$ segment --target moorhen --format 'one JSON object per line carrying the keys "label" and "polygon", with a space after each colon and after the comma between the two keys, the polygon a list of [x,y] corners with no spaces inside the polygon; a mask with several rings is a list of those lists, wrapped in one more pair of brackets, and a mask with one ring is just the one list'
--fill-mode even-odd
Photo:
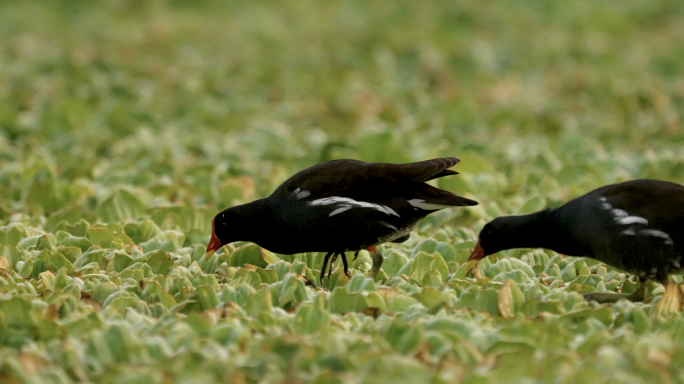
{"label": "moorhen", "polygon": [[651,279],[661,282],[666,286],[666,292],[660,302],[681,308],[680,300],[681,294],[678,284],[668,284],[668,275],[684,274],[684,186],[669,182],[644,179],[605,186],[592,191],[557,208],[549,208],[533,214],[497,218],[485,225],[479,235],[478,242],[469,259],[470,266],[484,257],[506,249],[519,248],[546,248],[565,255],[576,256],[587,256],[636,275],[640,283],[638,290],[630,295],[611,293],[604,294],[596,293],[586,295],[587,299],[603,302],[614,302],[623,298],[635,301],[643,301],[645,294],[645,281]]}
{"label": "moorhen", "polygon": [[249,241],[273,252],[283,254],[310,252],[326,252],[320,276],[322,282],[328,262],[331,257],[329,277],[337,256],[341,256],[345,274],[349,275],[345,251],[354,251],[356,259],[360,250],[367,249],[373,257],[373,267],[369,274],[374,278],[382,263],[382,256],[374,246],[387,242],[399,243],[407,240],[419,221],[430,213],[446,208],[477,205],[477,202],[431,186],[425,183],[430,180],[458,173],[450,169],[461,160],[453,157],[447,157],[406,164],[372,163],[348,159],[328,161],[303,170],[292,176],[276,189],[269,197],[226,209],[217,214],[213,220],[211,240],[207,248],[208,254],[216,251],[222,246],[235,241]]}

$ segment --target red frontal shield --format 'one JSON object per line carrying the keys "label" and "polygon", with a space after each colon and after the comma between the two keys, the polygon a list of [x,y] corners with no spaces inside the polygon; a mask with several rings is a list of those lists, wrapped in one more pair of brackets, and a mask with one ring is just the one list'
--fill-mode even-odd
{"label": "red frontal shield", "polygon": [[207,248],[206,252],[214,252],[218,250],[222,246],[221,242],[217,237],[215,231],[215,219],[212,219],[212,233],[210,242]]}
{"label": "red frontal shield", "polygon": [[477,260],[484,258],[485,254],[485,250],[481,247],[480,243],[480,239],[478,237],[478,242],[476,246],[470,256],[468,260],[468,261]]}

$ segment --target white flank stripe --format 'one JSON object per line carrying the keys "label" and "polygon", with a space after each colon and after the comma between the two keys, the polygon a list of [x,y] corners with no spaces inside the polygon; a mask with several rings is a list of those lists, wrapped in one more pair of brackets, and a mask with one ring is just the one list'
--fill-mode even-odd
{"label": "white flank stripe", "polygon": [[647,236],[652,236],[659,237],[665,239],[665,244],[671,245],[673,242],[669,235],[667,233],[657,230],[650,229],[646,229],[641,231],[640,230],[639,234],[643,234]]}
{"label": "white flank stripe", "polygon": [[329,214],[329,217],[333,216],[337,214],[351,209],[353,207],[350,205],[341,205],[340,208],[338,208],[333,211]]}
{"label": "white flank stripe", "polygon": [[425,210],[437,210],[446,208],[450,208],[452,206],[438,204],[426,203],[425,200],[419,199],[411,199],[413,200],[408,200],[408,203],[413,206],[413,207],[418,208]]}
{"label": "white flank stripe", "polygon": [[667,233],[657,230],[649,229],[645,229],[639,232],[639,233],[644,235],[651,236],[659,237],[667,239],[671,239],[670,237]]}
{"label": "white flank stripe", "polygon": [[625,211],[620,209],[614,209],[612,210],[611,211],[612,215],[616,218],[626,217],[630,215]]}
{"label": "white flank stripe", "polygon": [[296,198],[301,200],[302,199],[307,197],[311,195],[312,194],[308,191],[301,191],[296,194]]}
{"label": "white flank stripe", "polygon": [[667,233],[658,230],[650,229],[643,229],[636,232],[633,227],[626,230],[622,231],[622,234],[627,235],[636,236],[634,235],[646,236],[650,236],[657,237],[665,239],[664,243],[669,245],[674,243],[670,237]]}
{"label": "white flank stripe", "polygon": [[601,207],[604,209],[608,210],[612,209],[612,207],[608,202],[607,204],[607,199],[604,197],[600,197],[599,200],[601,203]]}
{"label": "white flank stripe", "polygon": [[642,224],[647,225],[648,221],[644,218],[636,216],[629,216],[625,217],[620,217],[616,219],[617,223],[620,224],[624,225],[635,224]]}
{"label": "white flank stripe", "polygon": [[312,206],[318,206],[336,204],[342,204],[345,209],[341,211],[337,210],[331,212],[330,217],[334,213],[344,212],[345,211],[352,208],[354,206],[364,208],[371,208],[384,213],[388,215],[394,215],[400,217],[393,209],[389,207],[367,202],[359,201],[354,200],[350,198],[333,196],[335,197],[330,197],[318,199],[307,203]]}
{"label": "white flank stripe", "polygon": [[395,211],[391,208],[387,206],[384,206],[384,207],[387,211],[388,214],[394,215],[398,217],[400,217],[400,215],[395,212],[397,211]]}
{"label": "white flank stripe", "polygon": [[[648,225],[648,221],[644,218],[637,216],[631,216],[624,210],[615,208],[613,209],[612,205],[608,203],[606,197],[600,197],[599,200],[601,203],[601,207],[607,210],[609,210],[615,221],[619,224],[624,225],[637,224],[641,224]],[[626,233],[631,230],[623,231],[623,234],[634,235],[633,230],[630,231],[633,233]]]}
{"label": "white flank stripe", "polygon": [[382,225],[392,229],[397,230],[397,228],[393,225],[383,221],[381,221],[380,224],[382,224]]}

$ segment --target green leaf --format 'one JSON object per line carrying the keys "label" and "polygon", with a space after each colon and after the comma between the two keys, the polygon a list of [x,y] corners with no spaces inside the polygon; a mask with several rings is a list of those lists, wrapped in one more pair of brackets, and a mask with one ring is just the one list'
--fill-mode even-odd
{"label": "green leaf", "polygon": [[114,252],[112,256],[107,265],[107,272],[121,272],[129,266],[134,262],[132,257],[122,252]]}
{"label": "green leaf", "polygon": [[298,309],[293,320],[293,324],[296,330],[302,334],[311,335],[315,334],[316,332],[325,328],[330,323],[330,316],[325,310],[316,309],[310,304],[303,304]]}
{"label": "green leaf", "polygon": [[421,283],[423,287],[431,287],[436,288],[440,287],[443,283],[443,279],[440,273],[437,269],[432,269],[427,271],[423,277]]}
{"label": "green leaf", "polygon": [[390,250],[385,257],[382,266],[382,270],[384,270],[387,276],[391,278],[397,276],[397,273],[409,260],[407,256],[401,252],[394,250]]}
{"label": "green leaf", "polygon": [[123,311],[129,308],[135,307],[139,299],[133,294],[125,291],[119,291],[112,294],[104,301],[103,306],[106,307],[110,306],[118,311]]}
{"label": "green leaf", "polygon": [[99,249],[93,249],[83,254],[75,261],[73,265],[78,268],[79,268],[91,263],[96,263],[100,269],[106,269],[106,258],[105,260],[106,251]]}
{"label": "green leaf", "polygon": [[140,217],[144,211],[144,205],[136,196],[125,190],[117,190],[112,196],[101,203],[97,209],[97,213],[100,218],[106,222],[125,222],[134,220]]}
{"label": "green leaf", "polygon": [[334,313],[355,312],[359,312],[367,306],[365,297],[360,293],[349,293],[345,287],[336,287],[333,291],[328,302],[329,310]]}
{"label": "green leaf", "polygon": [[450,244],[443,242],[439,242],[435,250],[439,253],[445,262],[445,264],[448,262],[458,262],[457,257],[458,254],[455,248]]}
{"label": "green leaf", "polygon": [[114,232],[112,229],[104,228],[90,228],[87,232],[87,236],[90,241],[94,244],[99,245],[103,247],[108,247],[113,239]]}
{"label": "green leaf", "polygon": [[268,284],[272,284],[276,282],[278,278],[277,273],[276,275],[275,271],[262,269],[263,268],[258,268],[254,271],[260,276],[261,282]]}
{"label": "green leaf", "polygon": [[420,243],[419,245],[415,247],[410,256],[410,258],[414,258],[421,252],[422,252],[428,255],[431,255],[435,253],[439,244],[439,242],[431,238],[428,238]]}
{"label": "green leaf", "polygon": [[537,195],[530,198],[522,205],[518,211],[518,214],[522,215],[537,212],[545,208],[547,203],[546,199],[542,195]]}
{"label": "green leaf", "polygon": [[395,313],[402,312],[410,306],[421,303],[418,300],[412,297],[404,295],[398,295],[392,298],[387,307],[387,311],[391,313]]}
{"label": "green leaf", "polygon": [[[80,248],[82,252],[87,251],[93,244],[88,238],[82,237],[78,237],[69,235],[68,237],[65,237],[59,240],[58,244],[63,245],[69,247],[76,247]],[[109,243],[105,244],[109,246]]]}
{"label": "green leaf", "polygon": [[431,308],[438,304],[446,301],[444,293],[441,292],[435,289],[430,288],[426,288],[421,291],[421,293],[411,295],[411,297],[416,299],[427,308]]}
{"label": "green leaf", "polygon": [[503,287],[499,290],[497,306],[502,316],[507,317],[512,317],[520,311],[525,301],[522,291],[518,287],[514,279],[509,279],[504,281]]}
{"label": "green leaf", "polygon": [[435,258],[423,252],[419,252],[415,257],[414,268],[410,276],[414,277],[420,282],[428,272],[429,270],[433,269],[432,265],[434,264]]}
{"label": "green leaf", "polygon": [[[524,283],[530,280],[529,276],[519,269],[515,269],[515,270],[504,272],[498,274],[492,278],[493,281],[502,283],[507,280],[511,279],[517,283]],[[488,270],[488,274],[491,269]]]}
{"label": "green leaf", "polygon": [[373,308],[377,308],[379,314],[387,312],[387,304],[385,298],[380,294],[376,292],[369,292],[365,297],[366,303],[366,307]]}
{"label": "green leaf", "polygon": [[195,293],[203,311],[211,308],[215,308],[219,304],[219,300],[214,287],[207,285],[196,287]]}
{"label": "green leaf", "polygon": [[161,232],[158,226],[151,220],[146,220],[141,222],[135,223],[129,223],[124,226],[124,231],[126,235],[130,237],[135,244],[140,244],[158,236]]}
{"label": "green leaf", "polygon": [[409,354],[416,350],[424,341],[424,332],[421,327],[411,324],[405,324],[398,322],[393,322],[385,334],[385,338],[396,352],[403,354]]}
{"label": "green leaf", "polygon": [[577,276],[577,272],[573,263],[569,263],[562,269],[561,273],[561,277],[564,282],[569,282],[574,280]]}
{"label": "green leaf", "polygon": [[174,264],[167,252],[157,251],[145,256],[145,263],[151,267],[153,273],[163,275],[168,275],[171,268]]}
{"label": "green leaf", "polygon": [[275,264],[278,260],[273,253],[259,247],[255,244],[249,243],[238,248],[231,254],[228,262],[228,266],[237,267],[241,267],[245,264],[251,264],[261,268],[266,268],[268,264]]}
{"label": "green leaf", "polygon": [[17,262],[26,260],[27,254],[24,253],[11,244],[4,244],[2,255],[9,261],[10,267],[16,266]]}
{"label": "green leaf", "polygon": [[75,269],[71,262],[60,252],[53,254],[48,251],[44,251],[39,254],[38,259],[44,263],[46,268],[56,272],[61,269],[65,269],[67,274],[71,274],[75,272]]}
{"label": "green leaf", "polygon": [[250,286],[256,290],[259,289],[262,282],[260,276],[257,272],[240,268],[234,278],[238,278],[241,284],[245,284]]}

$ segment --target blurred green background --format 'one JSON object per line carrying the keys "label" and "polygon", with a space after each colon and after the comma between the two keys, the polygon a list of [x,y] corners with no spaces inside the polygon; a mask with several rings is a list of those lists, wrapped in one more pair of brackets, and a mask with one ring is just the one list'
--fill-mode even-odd
{"label": "blurred green background", "polygon": [[[458,255],[484,223],[499,215],[529,212],[560,204],[601,185],[638,178],[654,178],[684,183],[684,131],[684,3],[678,0],[537,2],[509,1],[257,1],[109,1],[0,1],[0,235],[8,265],[4,287],[31,284],[35,290],[0,288],[6,303],[21,292],[25,304],[53,289],[44,284],[58,275],[63,262],[47,262],[43,250],[71,259],[64,278],[85,279],[71,273],[95,260],[101,269],[80,272],[108,276],[95,301],[108,307],[108,293],[129,291],[151,304],[148,293],[127,286],[117,273],[130,264],[115,264],[116,248],[154,267],[144,280],[168,274],[150,254],[162,250],[186,271],[209,236],[211,218],[217,210],[266,196],[295,171],[329,159],[352,158],[374,162],[407,162],[442,156],[458,156],[461,175],[433,182],[438,186],[482,202],[479,207],[441,212],[426,219],[413,243],[386,247],[402,254],[388,278],[420,250],[436,250],[420,242],[433,237]],[[393,324],[393,317],[351,319],[329,303],[321,316],[330,320],[340,346],[327,348],[274,321],[258,329],[284,336],[275,347],[234,336],[237,348],[208,353],[202,341],[181,348],[180,338],[154,329],[152,319],[163,318],[181,328],[194,327],[198,340],[207,335],[198,316],[188,324],[180,315],[191,309],[144,313],[150,321],[136,318],[130,304],[101,315],[93,333],[75,333],[63,324],[97,313],[80,292],[96,293],[81,286],[71,294],[79,304],[56,318],[55,325],[67,330],[46,336],[35,317],[45,315],[39,304],[29,330],[22,328],[24,319],[0,314],[0,332],[27,332],[30,342],[5,337],[0,362],[5,380],[30,380],[19,373],[36,371],[45,380],[120,380],[140,374],[145,383],[179,380],[222,380],[229,371],[234,382],[274,382],[307,377],[322,382],[360,381],[365,374],[372,382],[409,377],[419,381],[487,380],[506,382],[517,367],[498,363],[487,350],[483,330],[465,347],[455,342],[449,358],[422,344],[432,331],[405,331],[412,322],[429,321],[436,312],[413,314]],[[635,330],[603,319],[603,329],[590,315],[582,337],[611,344],[584,349],[571,336],[572,329],[551,322],[538,340],[565,334],[557,346],[572,362],[535,355],[536,346],[498,348],[530,351],[543,364],[567,367],[551,381],[568,383],[595,379],[634,382],[658,377],[663,380],[684,380],[672,359],[684,346],[676,326],[656,352],[645,347],[657,342],[658,324]],[[90,349],[84,343],[72,357],[48,349],[42,338],[77,344],[105,332],[121,332],[129,326],[140,332],[169,339],[171,353],[150,354],[141,366],[160,365],[155,369],[130,370],[121,355],[77,366]],[[223,284],[240,289],[242,264],[220,275],[217,264],[201,264],[191,273],[205,275],[194,283],[211,287],[226,301],[232,301]],[[467,313],[469,328],[486,321],[491,331],[510,325],[516,332],[546,323],[519,317],[513,326],[492,306],[488,315]],[[598,276],[607,268],[580,260],[562,276],[567,282],[582,274]],[[314,342],[299,366],[287,359],[289,348]],[[298,274],[312,273],[320,264],[312,255],[278,259],[308,264]],[[444,256],[441,281],[450,279],[461,259]],[[413,348],[382,337],[390,333],[416,335]],[[559,260],[521,258],[549,273]],[[163,361],[180,361],[183,348],[190,352],[187,373]],[[228,319],[249,328],[259,311]],[[82,251],[97,250],[99,259],[66,252],[78,242]],[[550,382],[542,371],[528,372],[530,382]],[[286,318],[283,302],[274,303],[273,318]],[[565,309],[602,310],[579,301]],[[421,293],[427,271],[410,284]],[[355,350],[351,340],[355,331],[366,344]],[[178,295],[179,287],[160,282],[160,289]],[[45,263],[32,271],[25,269],[32,257]],[[296,302],[326,302],[303,295]],[[348,356],[366,353],[370,364]],[[255,295],[269,290],[255,283]],[[614,280],[621,285],[628,279],[623,273]],[[459,336],[459,343],[472,335],[470,330]],[[500,282],[487,287],[497,294]],[[445,360],[453,371],[441,371]],[[590,289],[601,289],[597,279]]]}

